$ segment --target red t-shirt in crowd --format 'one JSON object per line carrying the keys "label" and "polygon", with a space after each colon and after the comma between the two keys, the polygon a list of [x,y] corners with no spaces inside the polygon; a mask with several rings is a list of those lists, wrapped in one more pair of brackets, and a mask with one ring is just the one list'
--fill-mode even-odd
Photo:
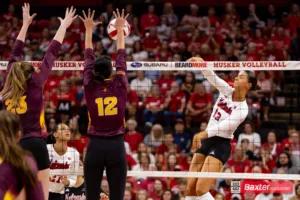
{"label": "red t-shirt in crowd", "polygon": [[289,25],[289,28],[291,32],[291,36],[295,36],[297,32],[297,28],[300,28],[300,16],[290,16],[288,21]]}
{"label": "red t-shirt in crowd", "polygon": [[262,144],[261,148],[268,148],[270,151],[273,157],[273,159],[277,159],[277,157],[280,153],[281,152],[281,148],[282,144],[281,146],[278,142],[274,151],[274,154],[273,151],[274,146],[272,149],[271,146],[267,143],[263,143],[265,144]]}
{"label": "red t-shirt in crowd", "polygon": [[176,80],[172,78],[166,79],[163,77],[161,78],[157,81],[157,83],[160,88],[160,92],[162,96],[166,95],[166,92],[170,90],[171,86],[171,84]]}
{"label": "red t-shirt in crowd", "polygon": [[255,44],[256,46],[256,48],[255,48],[257,52],[258,52],[264,49],[266,44],[266,41],[263,39],[262,38],[255,40],[254,38],[251,42]]}
{"label": "red t-shirt in crowd", "polygon": [[129,143],[130,148],[132,152],[136,152],[138,149],[139,144],[143,141],[143,135],[141,133],[137,132],[133,134],[130,134],[126,133],[124,137],[124,140]]}
{"label": "red t-shirt in crowd", "polygon": [[[162,155],[167,156],[167,155],[169,151],[168,147],[164,144],[161,144],[158,148],[157,153],[158,155]],[[177,153],[180,153],[180,150],[178,146],[176,144]]]}
{"label": "red t-shirt in crowd", "polygon": [[167,109],[171,112],[176,112],[181,108],[182,104],[185,104],[186,100],[186,95],[183,91],[179,91],[177,94],[173,95],[171,95],[171,100],[169,104],[169,109]]}
{"label": "red t-shirt in crowd", "polygon": [[148,49],[153,50],[159,47],[160,45],[160,41],[158,37],[155,37],[153,38],[148,37],[144,39],[142,43],[144,48],[144,49]]}
{"label": "red t-shirt in crowd", "polygon": [[237,173],[244,173],[245,171],[245,167],[250,165],[250,161],[247,159],[243,160],[245,161],[239,162],[234,161],[234,159],[232,158],[228,160],[227,163],[229,166],[234,168],[234,172]]}
{"label": "red t-shirt in crowd", "polygon": [[70,147],[73,147],[82,155],[84,151],[85,148],[87,147],[89,139],[87,139],[89,138],[83,135],[81,135],[79,139],[70,140],[68,143],[69,148]]}
{"label": "red t-shirt in crowd", "polygon": [[208,16],[209,22],[210,20],[210,25],[214,27],[216,27],[216,24],[220,21],[218,17],[214,16]]}
{"label": "red t-shirt in crowd", "polygon": [[143,34],[144,32],[144,30],[149,27],[151,27],[158,26],[159,22],[159,17],[155,14],[150,15],[148,14],[143,14],[140,21],[141,26]]}
{"label": "red t-shirt in crowd", "polygon": [[202,59],[206,61],[215,61],[216,57],[215,59],[215,54],[213,53],[211,53],[207,55],[201,55]]}
{"label": "red t-shirt in crowd", "polygon": [[197,93],[194,93],[190,98],[190,102],[192,103],[192,107],[196,110],[200,110],[205,108],[208,104],[208,103],[212,103],[212,98],[211,94],[207,93],[203,96],[201,96]]}
{"label": "red t-shirt in crowd", "polygon": [[145,105],[148,105],[150,109],[151,108],[161,108],[161,107],[164,103],[164,98],[160,97],[148,97],[146,100]]}
{"label": "red t-shirt in crowd", "polygon": [[133,157],[131,156],[132,155],[126,154],[127,166],[128,164],[129,169],[133,169],[131,168],[133,167],[137,164]]}
{"label": "red t-shirt in crowd", "polygon": [[139,99],[138,100],[138,96],[136,92],[137,91],[131,90],[127,93],[127,103],[131,104],[132,103],[138,103]]}
{"label": "red t-shirt in crowd", "polygon": [[[215,41],[220,45],[218,46],[223,46],[224,42],[224,41],[221,35],[217,34],[212,37],[216,40]],[[202,46],[209,38],[209,36],[204,36],[201,40],[200,42]],[[214,43],[210,40],[208,43],[208,45],[209,45],[211,49],[215,49],[215,47]]]}
{"label": "red t-shirt in crowd", "polygon": [[284,55],[282,51],[283,50],[277,50],[271,51],[271,52],[266,50],[265,52],[264,50],[264,56],[265,56],[267,61],[279,61],[284,60]]}
{"label": "red t-shirt in crowd", "polygon": [[76,100],[75,95],[75,94],[70,91],[70,92],[64,94],[59,92],[52,95],[51,99],[53,102],[53,103],[57,108],[59,101],[70,101],[74,103],[75,103]]}
{"label": "red t-shirt in crowd", "polygon": [[274,43],[276,49],[281,50],[287,45],[289,48],[290,46],[291,41],[289,37],[285,36],[280,37],[275,35],[270,38]]}
{"label": "red t-shirt in crowd", "polygon": [[260,56],[258,54],[254,53],[247,53],[247,57],[248,61],[259,61],[260,59],[259,60]]}

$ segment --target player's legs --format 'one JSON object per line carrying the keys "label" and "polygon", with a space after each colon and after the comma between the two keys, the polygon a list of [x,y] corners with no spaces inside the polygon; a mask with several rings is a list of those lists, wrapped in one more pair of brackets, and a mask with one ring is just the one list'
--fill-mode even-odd
{"label": "player's legs", "polygon": [[107,180],[109,185],[109,189],[110,193],[109,198],[111,200],[123,200],[124,196],[126,182],[127,174],[127,165],[125,148],[124,143],[124,139],[123,135],[121,136],[117,136],[107,142],[110,144],[110,148],[108,150],[106,157],[106,166]]}
{"label": "player's legs", "polygon": [[[199,198],[200,196],[199,200],[204,199],[203,195],[205,195],[206,198],[205,199],[211,199],[207,193],[208,193],[211,187],[215,180],[214,178],[200,178],[197,180],[196,189],[196,193]],[[220,172],[223,166],[222,162],[218,159],[214,157],[210,156],[206,156],[208,157],[206,158],[203,166],[201,172]],[[210,196],[211,197],[211,194]]]}
{"label": "player's legs", "polygon": [[[206,157],[204,154],[199,153],[195,153],[193,156],[193,157],[189,170],[191,172],[200,172],[201,170]],[[192,200],[196,198],[197,198],[196,190],[197,178],[188,178],[188,180],[186,192],[187,200]]]}
{"label": "player's legs", "polygon": [[49,175],[50,169],[49,156],[45,140],[41,138],[35,137],[31,137],[33,138],[28,138],[22,139],[20,142],[20,146],[21,144],[22,148],[30,152],[33,156],[37,164],[38,170],[39,170],[38,174],[38,178],[42,185],[45,199],[47,200],[49,195]]}
{"label": "player's legs", "polygon": [[100,192],[101,192],[100,188],[103,175],[104,167],[105,156],[104,156],[107,145],[103,139],[95,137],[90,137],[84,162],[84,172],[85,184],[86,196],[87,200],[95,200],[100,199]]}

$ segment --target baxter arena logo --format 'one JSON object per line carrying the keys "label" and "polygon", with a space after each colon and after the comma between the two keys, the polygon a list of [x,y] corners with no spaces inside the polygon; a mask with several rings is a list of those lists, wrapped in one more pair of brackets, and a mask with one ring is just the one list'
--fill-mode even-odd
{"label": "baxter arena logo", "polygon": [[206,62],[198,63],[182,62],[176,62],[175,64],[175,68],[207,68],[207,64]]}
{"label": "baxter arena logo", "polygon": [[292,182],[288,181],[274,181],[276,180],[271,181],[263,180],[244,180],[242,181],[231,181],[231,193],[236,193],[234,194],[241,193],[249,192],[260,193],[293,193],[293,189],[294,187]]}

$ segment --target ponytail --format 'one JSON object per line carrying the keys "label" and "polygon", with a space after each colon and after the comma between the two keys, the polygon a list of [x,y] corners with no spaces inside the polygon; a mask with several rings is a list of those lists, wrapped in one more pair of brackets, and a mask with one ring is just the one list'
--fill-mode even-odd
{"label": "ponytail", "polygon": [[3,89],[0,93],[1,94],[4,101],[11,99],[14,107],[18,106],[19,104],[18,100],[20,99],[25,92],[27,87],[26,81],[30,78],[30,75],[34,72],[34,68],[30,63],[22,62],[16,62],[14,63],[13,63],[9,72],[8,73]]}
{"label": "ponytail", "polygon": [[22,180],[22,184],[25,190],[35,187],[37,182],[37,177],[34,172],[32,168],[29,164],[26,157],[28,156],[24,150],[20,147],[16,140],[17,135],[20,133],[20,123],[18,115],[16,115],[8,111],[1,111],[0,114],[0,156],[3,160],[3,161],[7,163],[14,168],[17,177]]}

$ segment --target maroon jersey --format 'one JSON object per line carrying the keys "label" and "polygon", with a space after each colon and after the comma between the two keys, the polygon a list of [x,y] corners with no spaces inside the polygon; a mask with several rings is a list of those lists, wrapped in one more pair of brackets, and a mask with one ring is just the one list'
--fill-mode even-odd
{"label": "maroon jersey", "polygon": [[[16,176],[14,168],[0,158],[0,199],[14,199],[18,196],[20,192],[23,187],[21,177]],[[35,200],[43,200],[44,196],[42,188],[42,187],[39,181],[37,184],[34,188],[26,190],[26,199]],[[35,174],[39,173],[36,165],[34,161],[31,157],[27,157],[27,161],[34,172]]]}
{"label": "maroon jersey", "polygon": [[[41,137],[43,131],[46,131],[46,127],[44,118],[43,101],[43,95],[42,93],[44,84],[48,77],[50,73],[58,52],[61,46],[60,42],[53,40],[50,45],[41,64],[37,70],[33,73],[31,77],[27,82],[27,88],[23,96],[19,100],[19,107],[13,107],[13,103],[12,100],[7,100],[3,103],[6,110],[10,111],[19,115],[20,117],[22,128],[22,138],[33,137]],[[9,60],[8,67],[3,79],[2,87],[4,86],[7,76],[10,70],[13,63],[20,61],[22,51],[23,51],[24,44],[21,40],[16,40]]]}
{"label": "maroon jersey", "polygon": [[126,63],[125,58],[126,54],[124,49],[118,50],[116,61],[116,65],[117,73],[114,79],[107,79],[101,82],[95,79],[95,76],[93,70],[93,65],[95,58],[94,54],[92,49],[86,49],[85,54],[85,62],[83,82],[84,82],[84,89],[86,98],[86,102],[89,113],[90,119],[90,124],[88,134],[98,136],[106,136],[108,137],[123,134],[125,133],[125,115],[127,96],[127,84],[128,86]]}

